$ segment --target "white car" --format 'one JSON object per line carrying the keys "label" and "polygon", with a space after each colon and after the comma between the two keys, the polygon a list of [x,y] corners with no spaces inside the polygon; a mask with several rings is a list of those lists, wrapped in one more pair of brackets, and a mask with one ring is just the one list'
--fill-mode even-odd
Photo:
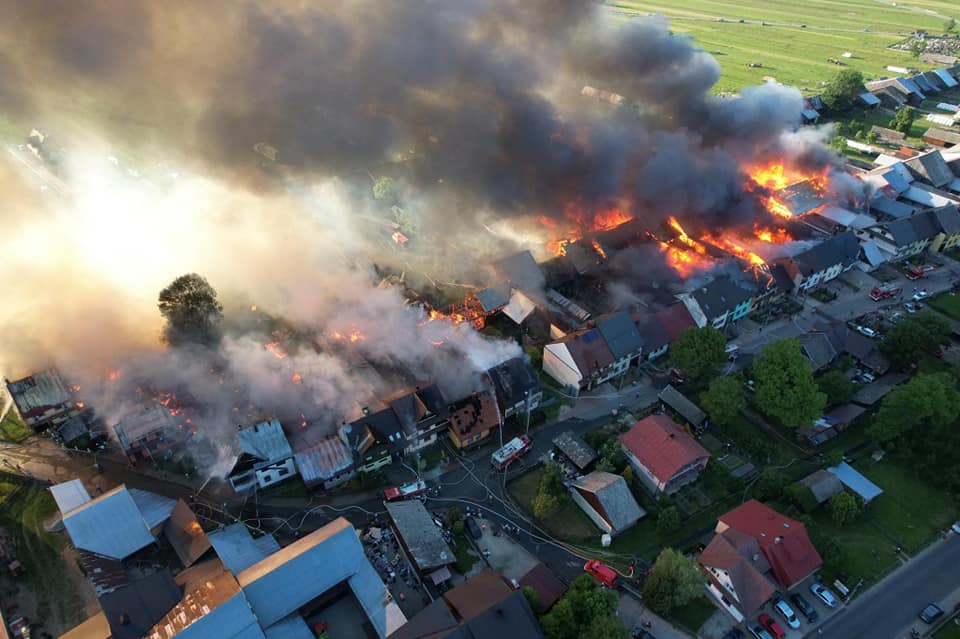
{"label": "white car", "polygon": [[952,530],[957,534],[960,535],[960,521],[956,521],[952,526]]}
{"label": "white car", "polygon": [[868,327],[858,325],[856,327],[856,331],[868,337],[873,338],[877,337],[877,332],[872,329]]}
{"label": "white car", "polygon": [[919,301],[928,297],[930,293],[925,289],[919,291],[913,295],[912,300],[915,301]]}
{"label": "white car", "polygon": [[838,606],[838,601],[831,591],[821,584],[816,582],[810,585],[810,592],[819,599],[826,605],[831,608]]}
{"label": "white car", "polygon": [[904,307],[908,314],[913,314],[917,312],[917,307],[913,304],[909,302],[904,304]]}
{"label": "white car", "polygon": [[779,615],[786,621],[790,628],[795,629],[800,629],[800,623],[797,616],[787,602],[778,598],[774,603],[774,608]]}

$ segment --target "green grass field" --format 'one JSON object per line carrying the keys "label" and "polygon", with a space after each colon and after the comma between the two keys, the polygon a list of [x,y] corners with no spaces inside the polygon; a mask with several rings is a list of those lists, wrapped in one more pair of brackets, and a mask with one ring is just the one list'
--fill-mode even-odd
{"label": "green grass field", "polygon": [[958,516],[958,508],[947,495],[924,482],[907,470],[886,461],[877,463],[867,462],[857,464],[857,469],[885,491],[867,507],[866,516],[896,538],[908,552],[915,552],[929,543],[941,532],[947,529]]}
{"label": "green grass field", "polygon": [[948,623],[945,625],[937,632],[933,635],[934,639],[960,639],[960,623],[955,622]]}
{"label": "green grass field", "polygon": [[[892,75],[884,69],[888,65],[927,68],[908,53],[887,49],[918,28],[936,34],[943,33],[947,16],[960,20],[960,5],[948,0],[919,0],[897,5],[876,0],[784,0],[774,3],[763,0],[741,0],[735,3],[724,0],[684,0],[677,2],[634,0],[618,0],[610,3],[612,9],[625,18],[653,13],[669,17],[673,32],[690,34],[700,47],[714,55],[722,69],[722,76],[716,87],[719,92],[737,91],[745,86],[763,83],[767,76],[811,94],[818,91],[821,83],[843,68],[828,62],[827,58],[841,59],[850,67],[862,71],[867,79]],[[748,68],[750,62],[763,63],[761,68]],[[852,59],[841,58],[844,52],[853,53]]]}
{"label": "green grass field", "polygon": [[[571,499],[566,499],[556,512],[544,520],[537,521],[556,538],[567,541],[580,541],[593,538],[599,539],[600,531]],[[508,490],[520,506],[529,513],[533,513],[532,502],[537,493],[540,480],[544,472],[542,468],[525,474],[508,485]]]}
{"label": "green grass field", "polygon": [[20,442],[30,437],[33,433],[31,429],[11,410],[0,422],[0,439],[15,442]]}
{"label": "green grass field", "polygon": [[672,609],[668,614],[668,618],[695,635],[699,629],[718,609],[706,596],[702,596],[695,599],[684,606]]}
{"label": "green grass field", "polygon": [[953,294],[945,294],[929,300],[929,305],[943,313],[949,317],[956,320],[960,320],[960,296]]}

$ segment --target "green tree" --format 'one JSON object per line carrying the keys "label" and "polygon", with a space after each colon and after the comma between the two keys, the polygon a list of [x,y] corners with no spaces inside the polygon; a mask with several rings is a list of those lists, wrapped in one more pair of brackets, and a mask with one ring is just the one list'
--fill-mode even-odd
{"label": "green tree", "polygon": [[666,614],[672,609],[686,604],[702,595],[705,578],[694,563],[672,548],[665,548],[660,553],[645,582],[642,592],[643,601],[651,610],[658,614]]}
{"label": "green tree", "polygon": [[679,509],[675,506],[670,506],[661,510],[658,515],[656,523],[658,535],[662,538],[667,538],[679,529],[682,522],[682,518]]}
{"label": "green tree", "polygon": [[190,273],[179,277],[159,293],[158,307],[166,322],[163,332],[163,340],[171,346],[179,346],[187,344],[216,345],[221,338],[220,325],[223,307],[217,299],[217,293],[205,278],[195,273]]}
{"label": "green tree", "polygon": [[948,322],[942,317],[929,312],[924,312],[902,319],[891,327],[881,345],[881,349],[896,367],[901,368],[917,362],[924,352],[931,352],[948,343],[951,330]]}
{"label": "green tree", "polygon": [[599,460],[597,464],[597,470],[613,473],[618,473],[626,466],[627,462],[625,454],[619,440],[615,437],[610,437],[602,444],[598,450]]}
{"label": "green tree", "polygon": [[810,488],[801,484],[794,483],[785,487],[784,491],[787,496],[791,499],[805,512],[811,512],[816,509],[819,505]]}
{"label": "green tree", "polygon": [[766,468],[761,473],[757,479],[753,487],[753,494],[756,499],[763,500],[773,499],[779,497],[783,494],[787,481],[786,477],[782,471],[774,468]]}
{"label": "green tree", "polygon": [[879,136],[874,130],[870,129],[866,134],[865,138],[867,143],[872,144],[877,144],[879,141]]}
{"label": "green tree", "polygon": [[542,519],[546,518],[553,514],[567,497],[566,489],[563,483],[563,477],[558,464],[546,464],[538,486],[538,492],[533,501],[533,512],[536,517]]}
{"label": "green tree", "polygon": [[620,474],[624,479],[628,487],[632,487],[634,478],[634,473],[633,468],[628,464]]}
{"label": "green tree", "polygon": [[826,396],[828,405],[842,404],[849,401],[856,390],[856,385],[841,371],[837,369],[832,369],[820,375],[817,379],[817,384],[819,388]]}
{"label": "green tree", "polygon": [[393,178],[382,176],[375,180],[372,187],[373,197],[378,201],[382,201],[389,205],[394,205],[397,201],[396,187]]}
{"label": "green tree", "polygon": [[[550,639],[578,639],[597,636],[606,639],[625,639],[627,635],[622,623],[614,614],[618,607],[618,598],[615,592],[600,587],[590,575],[582,574],[574,580],[564,595],[540,621],[546,636]],[[603,619],[610,619],[609,623]]]}
{"label": "green tree", "polygon": [[818,390],[808,363],[801,353],[799,342],[794,338],[775,342],[767,346],[761,355],[755,360],[753,370],[756,391],[755,398],[757,406],[767,415],[790,427],[808,426],[816,419],[820,417],[826,401],[826,395]]}
{"label": "green tree", "polygon": [[726,341],[721,332],[714,328],[709,327],[691,327],[685,330],[670,346],[670,357],[677,368],[681,371],[695,384],[704,383],[713,377],[726,359]]}
{"label": "green tree", "polygon": [[915,39],[910,46],[910,50],[912,55],[917,58],[926,50],[927,46],[926,41]]}
{"label": "green tree", "polygon": [[542,612],[541,605],[538,594],[531,586],[522,586],[522,591],[527,601],[534,613],[539,614]]}
{"label": "green tree", "polygon": [[[919,374],[909,382],[894,389],[885,397],[868,433],[878,441],[889,442],[919,430],[954,424],[960,414],[960,393],[957,389],[957,382],[950,373]],[[929,433],[920,433],[920,439],[928,437]]]}
{"label": "green tree", "polygon": [[916,112],[912,107],[906,106],[898,110],[893,118],[889,123],[889,127],[905,134],[909,134],[915,118]]}
{"label": "green tree", "polygon": [[846,492],[841,492],[831,498],[829,504],[832,520],[840,526],[844,526],[855,521],[859,515],[860,511],[856,498]]}
{"label": "green tree", "polygon": [[956,19],[950,18],[945,21],[944,26],[944,33],[950,33],[955,29],[956,25]]}
{"label": "green tree", "polygon": [[843,154],[848,147],[847,142],[845,137],[841,135],[837,135],[830,139],[829,144],[828,142],[829,147],[839,154]]}
{"label": "green tree", "polygon": [[862,91],[864,81],[862,73],[853,69],[843,69],[832,78],[824,88],[821,94],[821,98],[826,107],[832,111],[844,111],[850,108],[854,98]]}
{"label": "green tree", "polygon": [[739,376],[719,376],[712,381],[702,400],[703,405],[712,420],[720,425],[728,425],[735,420],[746,403],[744,388],[742,381]]}

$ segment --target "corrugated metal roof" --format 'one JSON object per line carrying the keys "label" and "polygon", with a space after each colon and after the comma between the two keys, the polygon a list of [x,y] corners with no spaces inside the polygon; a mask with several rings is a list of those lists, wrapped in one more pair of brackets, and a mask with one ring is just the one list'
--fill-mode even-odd
{"label": "corrugated metal roof", "polygon": [[170,518],[176,504],[175,500],[167,498],[152,492],[130,488],[129,492],[148,527],[152,529]]}
{"label": "corrugated metal roof", "polygon": [[400,537],[420,570],[427,570],[454,563],[456,558],[444,539],[440,530],[433,522],[431,515],[420,501],[414,500],[386,504],[387,510]]}
{"label": "corrugated metal roof", "polygon": [[841,462],[839,465],[826,469],[831,473],[835,475],[845,486],[857,494],[867,503],[868,503],[884,492],[883,490],[851,466],[845,462]]}
{"label": "corrugated metal roof", "polygon": [[22,379],[8,382],[7,386],[20,414],[27,413],[34,409],[49,406],[56,406],[70,401],[70,394],[57,369],[50,368]]}
{"label": "corrugated metal roof", "polygon": [[75,547],[81,550],[86,550],[114,559],[123,559],[155,541],[135,501],[125,486],[120,486],[69,512],[63,519],[66,528]]}
{"label": "corrugated metal roof", "polygon": [[866,105],[871,106],[880,105],[880,100],[870,92],[865,92],[858,95],[860,100],[864,102]]}
{"label": "corrugated metal roof", "polygon": [[163,531],[164,535],[173,548],[184,567],[190,566],[211,547],[210,541],[190,507],[182,500],[178,500]]}
{"label": "corrugated metal roof", "polygon": [[946,69],[936,69],[934,71],[944,84],[949,88],[956,87],[958,83],[950,74]]}
{"label": "corrugated metal roof", "polygon": [[299,451],[295,455],[296,464],[302,478],[307,484],[328,480],[337,475],[350,469],[354,463],[353,456],[341,439],[335,436],[331,436],[306,449]]}
{"label": "corrugated metal roof", "polygon": [[477,291],[474,295],[480,303],[484,311],[489,313],[498,310],[507,304],[510,299],[511,289],[508,284],[502,284]]}
{"label": "corrugated metal roof", "polygon": [[238,440],[243,451],[261,460],[271,462],[286,459],[294,455],[279,420],[275,419],[269,422],[264,422],[238,431]]}
{"label": "corrugated metal roof", "polygon": [[615,533],[623,530],[632,526],[641,518],[646,515],[646,511],[639,506],[631,493],[623,477],[610,473],[599,471],[594,471],[574,482],[574,486],[579,490],[594,494],[602,507],[602,512],[597,513],[608,522]]}
{"label": "corrugated metal roof", "polygon": [[864,256],[867,263],[872,266],[877,266],[886,261],[886,258],[875,241],[866,241],[862,245]]}
{"label": "corrugated metal roof", "polygon": [[536,303],[527,296],[518,290],[514,290],[511,294],[509,302],[503,309],[503,313],[517,324],[521,324],[536,308]]}
{"label": "corrugated metal roof", "polygon": [[80,479],[74,479],[50,487],[49,489],[53,496],[60,512],[62,516],[87,502],[91,501],[91,497]]}
{"label": "corrugated metal roof", "polygon": [[[236,575],[270,555],[262,546],[257,544],[244,523],[237,523],[209,533],[208,538],[219,558],[231,573]],[[273,536],[268,536],[271,540]]]}

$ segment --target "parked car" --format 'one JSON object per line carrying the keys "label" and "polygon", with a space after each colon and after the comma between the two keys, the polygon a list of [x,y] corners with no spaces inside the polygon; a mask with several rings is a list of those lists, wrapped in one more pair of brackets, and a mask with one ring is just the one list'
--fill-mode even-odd
{"label": "parked car", "polygon": [[468,532],[473,539],[478,540],[482,538],[482,532],[480,528],[475,519],[467,516],[465,526]]}
{"label": "parked car", "polygon": [[908,314],[913,314],[917,312],[919,310],[917,305],[914,304],[910,302],[904,303],[904,307]]}
{"label": "parked car", "polygon": [[773,639],[769,633],[756,621],[752,621],[748,623],[748,629],[751,634],[756,639]]}
{"label": "parked car", "polygon": [[838,600],[831,591],[820,583],[816,582],[810,585],[810,592],[819,599],[826,605],[832,608],[838,606]]}
{"label": "parked car", "polygon": [[773,601],[773,606],[777,613],[783,618],[790,628],[799,630],[800,624],[799,620],[793,610],[786,601],[779,597]]}
{"label": "parked car", "polygon": [[919,618],[927,624],[932,624],[944,614],[944,610],[934,603],[930,603],[919,612]]}
{"label": "parked car", "polygon": [[818,614],[814,606],[799,593],[794,593],[790,598],[793,603],[805,617],[809,623],[815,623],[818,619]]}
{"label": "parked car", "polygon": [[868,337],[873,338],[877,337],[877,332],[871,328],[864,326],[860,325],[856,325],[855,328],[856,331]]}
{"label": "parked car", "polygon": [[776,639],[785,639],[785,633],[782,627],[771,617],[768,614],[764,613],[759,615],[758,620],[763,627]]}
{"label": "parked car", "polygon": [[723,639],[743,639],[744,635],[742,631],[737,628],[733,628],[721,638]]}
{"label": "parked car", "polygon": [[930,293],[925,289],[921,289],[923,290],[918,291],[910,298],[914,301],[919,301],[924,299],[928,297]]}

